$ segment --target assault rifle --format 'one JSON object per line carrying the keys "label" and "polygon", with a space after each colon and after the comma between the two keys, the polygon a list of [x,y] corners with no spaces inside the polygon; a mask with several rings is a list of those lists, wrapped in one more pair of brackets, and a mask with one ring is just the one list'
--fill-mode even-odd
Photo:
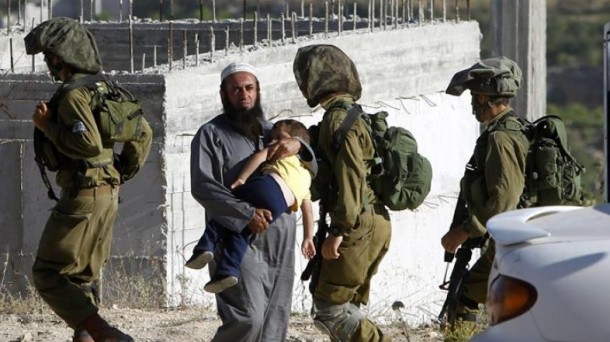
{"label": "assault rifle", "polygon": [[448,291],[446,298],[438,318],[442,325],[447,323],[453,328],[457,317],[457,308],[459,300],[463,291],[462,285],[464,277],[468,271],[468,265],[472,256],[472,249],[482,247],[486,240],[486,236],[482,237],[474,238],[469,239],[460,246],[455,254],[447,252],[444,255],[444,262],[451,263],[455,256],[455,263],[448,281],[444,278],[444,282],[438,287],[442,290]]}
{"label": "assault rifle", "polygon": [[309,287],[310,292],[313,293],[317,284],[320,266],[322,261],[322,245],[326,237],[329,230],[328,224],[326,222],[326,212],[320,209],[320,216],[318,222],[318,227],[316,233],[314,237],[314,242],[316,251],[316,255],[311,259],[308,262],[300,277],[302,281],[308,281],[311,277],[311,281]]}
{"label": "assault rifle", "polygon": [[[448,291],[447,296],[438,317],[438,319],[443,327],[447,322],[453,327],[457,317],[457,308],[463,289],[462,285],[464,277],[468,271],[468,266],[472,256],[472,248],[483,247],[488,235],[485,236],[466,240],[458,249],[455,254],[447,252],[444,253],[444,260],[448,267],[455,257],[456,260],[448,281],[446,279],[446,272],[442,284],[438,287],[442,290]],[[462,192],[459,193],[454,213],[450,227],[454,227],[463,223],[468,217],[468,210],[467,205]],[[465,168],[464,177],[466,179],[480,176],[480,172],[476,166],[473,154]]]}

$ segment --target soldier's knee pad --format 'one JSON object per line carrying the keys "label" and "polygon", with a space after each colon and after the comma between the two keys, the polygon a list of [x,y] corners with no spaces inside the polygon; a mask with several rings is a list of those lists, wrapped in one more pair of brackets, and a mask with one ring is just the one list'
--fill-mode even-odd
{"label": "soldier's knee pad", "polygon": [[319,304],[317,305],[314,304],[314,326],[323,333],[331,337],[332,341],[350,341],[359,328],[361,321],[364,317],[359,308],[351,303],[347,303],[339,305]]}

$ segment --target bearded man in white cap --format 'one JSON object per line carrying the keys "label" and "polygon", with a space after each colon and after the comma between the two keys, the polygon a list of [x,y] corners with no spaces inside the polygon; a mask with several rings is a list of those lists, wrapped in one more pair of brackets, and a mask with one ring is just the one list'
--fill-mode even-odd
{"label": "bearded man in white cap", "polygon": [[[294,214],[286,213],[270,224],[271,214],[268,210],[254,207],[249,203],[237,199],[231,191],[230,186],[236,179],[244,163],[253,152],[264,148],[272,123],[266,120],[260,102],[260,87],[255,68],[248,63],[234,62],[225,67],[221,74],[220,94],[224,112],[200,127],[191,144],[191,192],[195,199],[205,208],[207,221],[213,219],[225,227],[239,233],[241,228],[249,230],[254,235],[240,266],[241,277],[238,284],[216,294],[218,313],[222,321],[212,341],[217,342],[258,341],[285,341],[291,308],[292,291],[295,273],[294,269],[296,222]],[[298,153],[302,160],[307,161],[314,172],[317,167],[313,153],[308,145],[298,138],[287,138],[274,145],[269,152],[269,159],[274,160]],[[216,266],[213,260],[209,267],[211,274]],[[220,242],[215,258],[223,247]]]}

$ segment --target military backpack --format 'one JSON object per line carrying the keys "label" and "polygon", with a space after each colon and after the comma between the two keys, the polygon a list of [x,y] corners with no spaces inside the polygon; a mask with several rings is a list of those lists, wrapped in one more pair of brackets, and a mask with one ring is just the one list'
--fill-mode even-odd
{"label": "military backpack", "polygon": [[542,117],[531,123],[524,120],[524,132],[530,141],[530,145],[526,161],[525,189],[521,197],[520,206],[525,207],[553,205],[582,204],[583,198],[581,183],[581,176],[586,170],[570,153],[565,125],[560,116],[548,115]]}
{"label": "military backpack", "polygon": [[[82,77],[62,85],[53,96],[49,103],[49,108],[56,112],[60,100],[64,94],[73,89],[85,87],[92,93],[91,107],[104,147],[112,147],[114,143],[132,141],[140,139],[142,135],[142,128],[144,117],[142,107],[138,101],[133,97],[131,93],[114,81],[101,74],[95,74]],[[33,139],[34,144],[35,160],[41,172],[45,184],[49,190],[49,198],[56,199],[47,177],[45,170],[56,171],[63,167],[70,162],[70,158],[61,153],[53,143],[39,129],[35,127]],[[101,164],[86,165],[96,167],[110,164],[114,161],[110,158]],[[57,120],[56,116],[51,120]]]}
{"label": "military backpack", "polygon": [[[432,168],[429,160],[418,152],[416,139],[409,131],[401,127],[389,126],[386,119],[388,113],[383,111],[373,114],[366,113],[359,105],[354,104],[349,107],[349,112],[333,138],[333,147],[336,151],[341,147],[349,130],[357,120],[362,119],[371,135],[375,150],[375,154],[372,167],[372,172],[368,180],[371,187],[377,196],[388,209],[398,211],[408,209],[414,210],[422,203],[430,191],[432,176]],[[323,158],[319,160],[319,175],[324,173],[320,171],[325,167]],[[323,182],[328,184],[329,180],[317,180]],[[313,131],[312,140],[317,135]]]}

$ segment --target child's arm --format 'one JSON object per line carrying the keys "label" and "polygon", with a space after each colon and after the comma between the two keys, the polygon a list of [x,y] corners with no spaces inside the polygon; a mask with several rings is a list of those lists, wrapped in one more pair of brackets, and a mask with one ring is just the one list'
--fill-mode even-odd
{"label": "child's arm", "polygon": [[266,161],[268,152],[268,148],[265,148],[255,153],[250,157],[241,170],[236,180],[232,183],[230,188],[233,189],[239,186],[244,184],[249,177],[255,172],[262,163]]}
{"label": "child's arm", "polygon": [[313,239],[314,232],[313,223],[313,214],[312,203],[310,199],[303,199],[301,206],[302,217],[303,223],[303,240],[301,248],[303,256],[307,259],[310,259],[314,257],[316,253],[315,246]]}

